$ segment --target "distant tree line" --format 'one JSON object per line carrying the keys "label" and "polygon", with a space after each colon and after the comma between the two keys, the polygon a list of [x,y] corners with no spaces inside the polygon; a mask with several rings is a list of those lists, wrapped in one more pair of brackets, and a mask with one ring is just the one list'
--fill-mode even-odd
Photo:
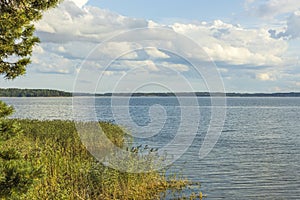
{"label": "distant tree line", "polygon": [[[200,97],[212,97],[210,96],[217,97],[267,97],[300,97],[300,93],[295,92],[283,93],[231,93],[211,92],[213,93],[205,92],[179,92],[171,93],[155,92],[152,92],[148,93],[111,93],[97,94],[94,96],[122,96],[143,97],[152,97],[150,96],[157,97],[172,97],[176,96],[187,97],[191,97],[195,96]],[[83,93],[79,95],[86,96],[91,96],[95,94],[87,94]]]}
{"label": "distant tree line", "polygon": [[68,97],[72,96],[72,93],[57,90],[45,89],[24,89],[10,88],[6,89],[0,88],[0,97]]}
{"label": "distant tree line", "polygon": [[[103,96],[104,97],[118,96],[123,97],[121,96],[134,97],[165,97],[184,96],[188,97],[192,96],[205,97],[216,96],[239,97],[300,97],[300,93],[295,92],[285,93],[224,93],[220,93],[198,92],[178,92],[174,93],[152,92],[146,93],[140,92],[142,93],[105,93],[101,94],[83,93],[74,93],[75,96],[94,96],[99,97]],[[9,89],[0,88],[0,97],[70,97],[74,95],[70,92],[58,91],[60,90],[42,89],[30,89],[8,88]]]}

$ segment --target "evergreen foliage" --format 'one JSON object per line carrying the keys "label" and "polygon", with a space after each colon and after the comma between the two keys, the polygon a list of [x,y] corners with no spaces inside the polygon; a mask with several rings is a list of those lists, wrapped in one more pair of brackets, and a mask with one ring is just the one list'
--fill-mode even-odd
{"label": "evergreen foliage", "polygon": [[[14,79],[19,76],[25,74],[27,65],[31,62],[30,58],[34,45],[38,43],[39,39],[34,34],[35,29],[33,23],[38,20],[41,19],[43,11],[53,7],[58,4],[59,0],[0,0],[0,75],[4,75],[4,78],[9,79]],[[17,198],[20,194],[25,193],[32,185],[35,179],[41,176],[40,169],[32,166],[22,156],[18,149],[13,148],[8,144],[22,134],[22,131],[17,123],[6,118],[13,113],[13,108],[0,101],[0,143],[1,147],[0,154],[0,198]]]}
{"label": "evergreen foliage", "polygon": [[33,22],[41,19],[43,11],[53,7],[58,4],[59,0],[1,0],[0,3],[0,74],[3,74],[5,78],[9,79],[13,79],[20,75],[25,74],[26,70],[26,66],[31,62],[30,58],[34,45],[38,43],[39,39],[34,34],[35,28]]}
{"label": "evergreen foliage", "polygon": [[21,137],[22,133],[22,129],[18,123],[12,120],[6,119],[6,118],[13,113],[13,108],[9,106],[2,102],[0,102],[0,166],[0,198],[15,198],[24,193],[32,186],[34,182],[37,178],[41,177],[41,172],[39,167],[35,167],[25,160],[17,148],[11,145],[17,138]]}

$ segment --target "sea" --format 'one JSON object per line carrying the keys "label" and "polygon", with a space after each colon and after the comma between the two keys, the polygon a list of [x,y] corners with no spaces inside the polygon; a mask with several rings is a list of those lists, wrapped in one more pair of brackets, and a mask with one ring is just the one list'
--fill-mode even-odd
{"label": "sea", "polygon": [[[0,98],[2,100],[16,109],[12,117],[45,120],[53,120],[57,119],[81,121],[107,121],[118,124],[125,128],[134,136],[133,145],[147,145],[152,148],[161,149],[172,143],[172,148],[167,153],[174,154],[176,159],[168,166],[168,174],[175,173],[194,182],[201,182],[200,190],[206,195],[208,200],[230,199],[300,199],[300,98],[284,97],[234,97],[226,98],[223,104],[215,104],[210,97],[186,97],[182,98],[174,97],[78,97],[74,98],[68,97],[55,97],[51,98],[36,97],[32,98]],[[200,189],[192,187],[183,192],[188,193],[196,192]],[[207,151],[203,154],[198,153],[205,147]]]}

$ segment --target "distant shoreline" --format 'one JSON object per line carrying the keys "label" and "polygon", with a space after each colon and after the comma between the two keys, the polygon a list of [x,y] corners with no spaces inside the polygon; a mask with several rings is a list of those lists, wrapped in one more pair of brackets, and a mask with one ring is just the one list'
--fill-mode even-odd
{"label": "distant shoreline", "polygon": [[5,88],[0,88],[0,97],[63,97],[82,96],[110,97],[113,96],[126,97],[130,96],[135,97],[172,97],[176,96],[189,97],[195,97],[193,96],[202,97],[208,97],[212,96],[217,97],[225,97],[223,96],[230,97],[300,97],[300,92],[296,92],[274,93],[223,93],[215,92],[211,93],[207,92],[184,92],[168,93],[156,92],[134,93],[105,93],[101,94],[81,93],[74,93],[57,90],[47,89],[29,89],[9,88],[3,89]]}

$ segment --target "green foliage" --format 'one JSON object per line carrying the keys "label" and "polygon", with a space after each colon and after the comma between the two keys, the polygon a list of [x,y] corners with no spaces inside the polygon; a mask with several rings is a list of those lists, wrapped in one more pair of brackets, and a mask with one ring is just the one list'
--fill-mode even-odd
{"label": "green foliage", "polygon": [[[161,193],[171,188],[181,189],[187,185],[187,181],[167,180],[166,176],[158,172],[134,174],[120,172],[106,167],[96,161],[83,146],[73,123],[69,121],[42,121],[30,120],[10,120],[6,118],[13,113],[13,109],[0,101],[0,199],[7,199],[121,199],[160,199]],[[30,58],[34,45],[40,41],[34,34],[35,27],[33,23],[41,18],[44,11],[57,5],[60,0],[0,0],[0,75],[4,75],[5,79],[13,79],[25,73],[27,65],[31,62]],[[117,126],[107,123],[102,123],[101,127],[116,146],[123,147],[125,133]]]}
{"label": "green foliage", "polygon": [[13,114],[13,107],[9,106],[5,103],[1,101],[0,102],[0,119],[3,118],[4,118],[12,114]]}
{"label": "green foliage", "polygon": [[[6,198],[10,197],[12,198],[17,197],[22,194],[27,192],[28,190],[33,184],[36,179],[41,177],[42,173],[40,168],[36,168],[30,164],[30,163],[18,158],[19,159],[13,159],[5,162],[1,162],[0,165],[1,172],[0,183],[0,198]],[[19,155],[15,153],[15,156],[19,157]]]}
{"label": "green foliage", "polygon": [[[43,11],[44,11],[58,4],[59,0],[0,0],[0,75],[4,75],[5,79],[13,79],[25,73],[27,65],[31,62],[30,58],[34,45],[40,41],[34,34],[35,28],[33,24],[35,21],[41,19]],[[19,136],[21,132],[18,123],[12,121],[5,118],[13,113],[13,108],[0,101],[0,169],[0,198],[12,198],[16,195],[24,193],[30,188],[33,183],[35,178],[39,177],[40,173],[40,169],[29,165],[27,161],[21,158],[21,154],[14,148],[8,145],[14,138]]]}
{"label": "green foliage", "polygon": [[40,169],[33,166],[28,162],[24,160],[21,154],[18,149],[13,147],[12,143],[20,136],[22,132],[19,123],[5,118],[13,113],[13,109],[11,106],[7,106],[4,102],[0,102],[0,165],[0,198],[12,198],[26,192],[31,187],[33,183],[36,178],[40,177],[41,173]]}
{"label": "green foliage", "polygon": [[0,119],[0,143],[1,145],[1,141],[6,141],[16,136],[20,133],[21,133],[21,130],[18,124],[10,120],[6,119]]}
{"label": "green foliage", "polygon": [[45,89],[26,89],[10,88],[6,89],[0,88],[0,97],[61,97],[63,96],[68,97],[72,96],[72,93],[55,90]]}
{"label": "green foliage", "polygon": [[0,198],[6,198],[21,194],[26,192],[30,188],[34,181],[40,174],[39,170],[29,165],[30,164],[23,159],[20,153],[17,149],[11,147],[10,143],[15,137],[19,136],[22,132],[18,123],[14,121],[5,118],[13,113],[13,109],[11,106],[7,106],[4,102],[0,102],[0,142],[1,146],[0,151]]}
{"label": "green foliage", "polygon": [[[36,178],[38,174],[32,173],[32,182],[22,182],[32,186],[28,188],[22,196],[19,190],[18,199],[34,200],[38,199],[101,199],[105,200],[118,199],[126,200],[133,199],[159,199],[163,198],[163,194],[172,189],[179,191],[189,185],[189,181],[179,180],[174,177],[169,179],[164,172],[136,173],[128,173],[115,170],[105,166],[99,162],[87,151],[80,138],[72,121],[62,121],[58,120],[50,121],[26,120],[11,120],[15,123],[19,123],[24,133],[18,137],[13,138],[7,146],[14,148],[20,153],[20,156],[26,158],[28,168],[21,167],[27,169],[37,169],[39,173],[43,172],[43,177],[38,179]],[[100,124],[104,132],[113,143],[121,148],[127,149],[138,154],[136,150],[145,151],[142,147],[127,148],[123,141],[127,134],[119,126],[105,122],[101,122]],[[13,177],[18,176],[18,171],[16,171]],[[27,171],[21,171],[19,174],[25,173]],[[142,153],[145,157],[145,152]],[[6,147],[1,148],[6,149]]]}
{"label": "green foliage", "polygon": [[19,159],[21,158],[20,154],[15,150],[17,149],[9,148],[11,149],[1,151],[0,154],[0,158],[4,160],[14,160]]}
{"label": "green foliage", "polygon": [[9,106],[3,102],[1,100],[0,103],[0,144],[2,140],[3,141],[9,140],[11,138],[17,135],[20,131],[18,124],[15,123],[5,118],[9,116],[14,112],[13,107]]}
{"label": "green foliage", "polygon": [[33,24],[34,21],[41,19],[43,11],[53,7],[58,4],[59,0],[1,0],[0,3],[0,74],[4,74],[5,78],[9,79],[13,79],[20,75],[24,74],[26,70],[26,66],[31,62],[30,58],[32,51],[34,45],[39,42],[39,38],[34,36],[34,32],[35,28]]}

